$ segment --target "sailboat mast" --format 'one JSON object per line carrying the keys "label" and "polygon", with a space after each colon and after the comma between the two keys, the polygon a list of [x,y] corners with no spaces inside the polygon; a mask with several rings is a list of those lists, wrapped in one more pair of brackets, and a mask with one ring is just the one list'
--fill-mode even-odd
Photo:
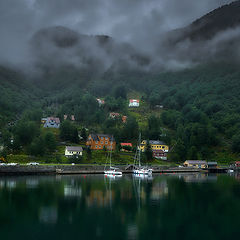
{"label": "sailboat mast", "polygon": [[110,158],[110,170],[111,168],[111,163],[112,151],[113,137],[112,135],[111,140],[111,145]]}
{"label": "sailboat mast", "polygon": [[140,151],[138,153],[139,157],[138,155],[139,161],[139,168],[141,166],[141,162],[140,164],[141,158],[141,147],[140,149],[141,143],[141,132],[139,135],[139,147],[138,151]]}

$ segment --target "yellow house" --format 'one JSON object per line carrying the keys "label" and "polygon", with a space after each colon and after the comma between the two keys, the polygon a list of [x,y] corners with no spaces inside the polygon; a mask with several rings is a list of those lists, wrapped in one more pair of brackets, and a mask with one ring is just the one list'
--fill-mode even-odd
{"label": "yellow house", "polygon": [[[169,146],[164,143],[165,142],[153,140],[149,140],[149,144],[150,144],[152,150],[161,150],[165,152],[168,152],[169,150]],[[146,149],[147,145],[147,140],[143,140],[141,143],[140,148],[143,153]]]}
{"label": "yellow house", "polygon": [[188,167],[197,168],[205,168],[207,167],[207,163],[206,161],[194,160],[187,160],[184,162],[184,166]]}

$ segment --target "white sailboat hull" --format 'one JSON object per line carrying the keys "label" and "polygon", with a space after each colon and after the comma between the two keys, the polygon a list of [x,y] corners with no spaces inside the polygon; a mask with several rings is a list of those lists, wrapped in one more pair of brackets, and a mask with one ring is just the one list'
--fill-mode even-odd
{"label": "white sailboat hull", "polygon": [[137,169],[132,172],[136,175],[152,175],[152,169]]}
{"label": "white sailboat hull", "polygon": [[122,174],[122,172],[120,171],[110,170],[106,170],[108,171],[104,171],[104,174],[110,176],[118,176],[116,175],[121,176]]}

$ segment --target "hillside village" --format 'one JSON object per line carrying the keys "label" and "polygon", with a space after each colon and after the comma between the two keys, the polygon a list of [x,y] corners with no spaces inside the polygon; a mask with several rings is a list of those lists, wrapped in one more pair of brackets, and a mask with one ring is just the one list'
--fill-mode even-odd
{"label": "hillside village", "polygon": [[[158,161],[167,161],[170,147],[160,138],[167,135],[159,132],[159,138],[149,139],[142,139],[139,146],[137,135],[147,127],[147,114],[142,114],[145,110],[144,106],[145,104],[143,99],[141,104],[141,99],[129,99],[126,103],[126,107],[127,111],[114,112],[108,111],[105,113],[107,116],[107,123],[115,124],[116,128],[123,131],[127,128],[127,135],[133,130],[133,134],[128,137],[120,138],[114,135],[114,130],[110,128],[109,133],[106,128],[104,131],[98,130],[90,126],[91,130],[86,127],[82,127],[75,115],[66,113],[62,115],[51,115],[42,117],[41,122],[40,129],[45,138],[50,138],[41,151],[42,144],[39,141],[31,150],[31,146],[26,148],[19,146],[16,150],[15,146],[18,136],[11,136],[11,144],[6,143],[2,145],[2,148],[9,148],[8,152],[4,157],[10,161],[13,161],[19,157],[25,161],[32,159],[51,159],[45,161],[55,163],[103,163],[107,152],[112,151],[113,155],[113,161],[123,163],[133,163],[136,149],[140,149],[142,153],[142,157],[143,161],[151,163]],[[106,102],[104,99],[96,98],[99,109],[104,109]],[[150,114],[159,115],[162,108],[156,107]],[[52,151],[49,147],[49,144],[52,145]]]}
{"label": "hillside village", "polygon": [[[136,148],[140,149],[142,153],[145,153],[149,147],[152,155],[149,159],[157,159],[167,161],[167,155],[169,151],[169,146],[162,141],[156,140],[142,140],[139,147],[134,139],[134,141],[136,144],[135,149],[132,142],[116,142],[114,135],[109,134],[89,133],[88,137],[85,139],[79,134],[79,138],[82,146],[65,146],[65,157],[70,158],[80,158],[89,151],[96,150],[112,151],[116,151],[117,145],[118,143],[118,151],[126,153],[134,153]],[[60,119],[53,117],[48,117],[46,118],[42,118],[42,123],[44,128],[60,128]],[[117,112],[109,112],[109,119],[121,121],[125,125],[128,117]],[[129,103],[128,108],[140,108],[140,99],[129,99]],[[69,120],[75,123],[75,116],[73,115],[67,116],[69,115],[64,115],[63,119],[64,121]],[[105,103],[104,99],[100,99],[96,98],[97,102],[99,103],[99,107],[103,107]],[[85,148],[85,153],[83,153],[84,151]]]}

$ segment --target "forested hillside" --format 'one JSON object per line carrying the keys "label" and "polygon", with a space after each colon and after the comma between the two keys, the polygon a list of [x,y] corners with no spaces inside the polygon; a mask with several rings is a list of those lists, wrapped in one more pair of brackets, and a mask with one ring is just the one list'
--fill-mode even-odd
{"label": "forested hillside", "polygon": [[[27,150],[32,143],[35,147],[45,135],[39,130],[41,117],[56,116],[62,121],[64,115],[74,115],[76,120],[75,126],[69,126],[73,131],[86,129],[90,132],[99,132],[113,134],[118,142],[123,141],[136,141],[140,130],[144,139],[163,140],[171,146],[170,160],[176,161],[188,159],[213,159],[228,162],[239,158],[240,148],[240,101],[239,38],[239,18],[240,0],[213,11],[184,28],[165,34],[165,40],[158,43],[163,45],[156,48],[156,53],[152,56],[138,52],[133,45],[121,43],[108,36],[90,36],[81,34],[64,27],[51,27],[37,31],[30,41],[34,61],[31,66],[38,74],[29,76],[28,70],[22,69],[24,73],[0,66],[0,131],[4,133],[8,140],[15,137],[17,144],[14,149],[19,151],[22,147],[19,132],[23,132],[23,126],[29,126],[29,134],[34,127],[35,134],[25,145]],[[128,103],[130,98],[140,99],[140,108],[133,110],[128,108]],[[123,124],[122,119],[110,119],[109,115],[112,111],[120,114],[118,116],[127,116],[127,123]],[[96,98],[102,98],[106,103],[100,107]],[[166,59],[166,64],[155,65],[155,61],[163,63]],[[175,67],[165,67],[169,64]],[[159,50],[166,47],[165,51]]]}
{"label": "forested hillside", "polygon": [[3,128],[6,124],[16,120],[20,117],[24,110],[28,108],[32,108],[35,106],[41,106],[40,92],[33,84],[26,80],[24,76],[18,72],[4,67],[0,67],[0,128]]}

